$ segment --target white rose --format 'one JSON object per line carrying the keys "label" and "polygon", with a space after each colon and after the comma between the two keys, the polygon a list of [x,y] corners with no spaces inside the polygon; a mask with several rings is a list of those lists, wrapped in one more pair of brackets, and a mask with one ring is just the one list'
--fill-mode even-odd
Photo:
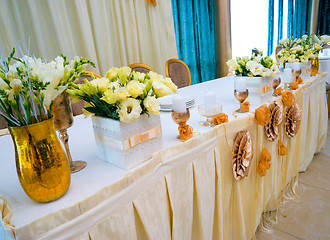
{"label": "white rose", "polygon": [[307,63],[309,59],[308,58],[307,56],[302,56],[301,55],[300,60],[302,63]]}
{"label": "white rose", "polygon": [[152,84],[154,91],[157,96],[158,97],[162,97],[167,95],[173,93],[166,85],[159,81],[155,81],[153,82],[152,83]]}
{"label": "white rose", "polygon": [[263,73],[264,67],[260,64],[258,63],[251,69],[250,70],[253,74],[255,76],[261,75],[262,71]]}
{"label": "white rose", "polygon": [[295,55],[290,55],[287,60],[289,63],[290,63],[297,62],[295,61],[296,59]]}
{"label": "white rose", "polygon": [[133,122],[139,119],[140,115],[142,111],[140,104],[141,103],[137,100],[132,98],[129,98],[124,101],[120,103],[119,108],[120,109],[118,113],[120,120],[121,121],[127,123]]}
{"label": "white rose", "polygon": [[133,98],[135,98],[142,94],[145,87],[145,85],[136,80],[131,80],[127,85],[126,87],[128,91]]}
{"label": "white rose", "polygon": [[103,92],[104,92],[109,89],[110,81],[108,78],[104,77],[102,78],[100,78],[92,80],[93,81],[89,82],[95,86],[97,86],[100,91]]}
{"label": "white rose", "polygon": [[322,35],[320,38],[323,44],[325,45],[329,43],[330,41],[330,36],[328,35]]}
{"label": "white rose", "polygon": [[143,104],[147,110],[149,112],[153,114],[154,115],[159,115],[160,105],[158,99],[157,99],[153,96],[148,96],[148,97],[144,99]]}
{"label": "white rose", "polygon": [[111,70],[110,68],[106,74],[106,77],[111,81],[116,78],[117,78],[117,76],[119,69],[114,67],[111,68]]}

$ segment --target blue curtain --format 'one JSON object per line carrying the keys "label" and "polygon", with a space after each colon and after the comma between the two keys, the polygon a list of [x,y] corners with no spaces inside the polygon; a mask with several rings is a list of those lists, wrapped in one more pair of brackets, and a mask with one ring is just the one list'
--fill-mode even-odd
{"label": "blue curtain", "polygon": [[283,37],[283,0],[279,0],[278,3],[278,29],[277,44],[279,44],[279,39],[280,41]]}
{"label": "blue curtain", "polygon": [[330,1],[328,0],[320,0],[319,3],[318,17],[317,32],[320,35],[330,35]]}
{"label": "blue curtain", "polygon": [[267,55],[270,56],[272,54],[273,50],[274,31],[274,0],[269,0],[268,18],[268,40],[267,51]]}
{"label": "blue curtain", "polygon": [[305,34],[309,35],[310,33],[311,12],[313,0],[288,0],[288,14],[287,33],[288,37],[293,37],[295,38],[300,37]]}
{"label": "blue curtain", "polygon": [[191,83],[194,84],[210,80],[215,79],[217,75],[215,35],[214,8],[214,0],[172,0],[172,7],[178,53],[178,57],[187,64],[191,72],[192,79]]}

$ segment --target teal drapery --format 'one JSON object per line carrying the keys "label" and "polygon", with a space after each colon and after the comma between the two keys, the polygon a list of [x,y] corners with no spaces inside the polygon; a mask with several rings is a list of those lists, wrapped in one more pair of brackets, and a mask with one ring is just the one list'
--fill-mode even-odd
{"label": "teal drapery", "polygon": [[288,0],[288,13],[287,30],[287,36],[289,37],[293,35],[293,28],[292,24],[293,22],[294,6],[294,0]]}
{"label": "teal drapery", "polygon": [[217,74],[215,37],[214,8],[214,0],[172,0],[172,9],[175,29],[178,54],[179,58],[187,64],[191,72],[192,79],[191,83],[194,84],[216,78]]}
{"label": "teal drapery", "polygon": [[274,31],[274,0],[269,0],[268,20],[268,38],[267,51],[267,55],[270,56],[272,54],[273,50]]}
{"label": "teal drapery", "polygon": [[280,41],[283,37],[283,0],[278,0],[278,29],[277,44],[279,43],[279,39]]}
{"label": "teal drapery", "polygon": [[320,35],[330,35],[330,4],[329,0],[319,0],[319,7],[318,16],[317,33]]}

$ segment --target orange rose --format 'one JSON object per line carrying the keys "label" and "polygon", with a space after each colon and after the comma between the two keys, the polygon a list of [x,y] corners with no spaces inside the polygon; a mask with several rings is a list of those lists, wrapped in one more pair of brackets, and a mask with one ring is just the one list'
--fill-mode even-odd
{"label": "orange rose", "polygon": [[295,98],[292,91],[289,89],[285,90],[282,94],[282,98],[284,102],[285,106],[290,107],[292,106],[295,101]]}
{"label": "orange rose", "polygon": [[215,125],[217,125],[228,122],[228,115],[224,113],[221,113],[213,117],[212,122]]}
{"label": "orange rose", "polygon": [[250,109],[250,103],[248,101],[244,101],[246,102],[243,102],[241,106],[241,110],[244,112],[249,112],[250,111],[249,107]]}
{"label": "orange rose", "polygon": [[285,156],[287,152],[287,149],[285,145],[279,140],[278,143],[278,154],[281,156]]}
{"label": "orange rose", "polygon": [[188,140],[193,137],[193,128],[188,125],[184,123],[180,124],[178,128],[181,140],[184,142]]}
{"label": "orange rose", "polygon": [[298,82],[291,82],[290,84],[290,88],[293,90],[295,90],[299,88]]}
{"label": "orange rose", "polygon": [[274,93],[277,97],[278,96],[282,95],[283,90],[282,87],[278,87],[280,88],[275,89]]}
{"label": "orange rose", "polygon": [[261,176],[265,176],[266,174],[266,170],[270,168],[271,166],[271,155],[267,149],[265,148],[264,147],[261,154],[261,158],[259,162],[257,167],[257,171]]}
{"label": "orange rose", "polygon": [[255,122],[260,125],[265,126],[266,126],[268,122],[269,122],[271,117],[271,113],[266,104],[263,105],[255,110]]}
{"label": "orange rose", "polygon": [[298,77],[296,81],[298,84],[302,84],[303,82],[302,78],[300,77]]}

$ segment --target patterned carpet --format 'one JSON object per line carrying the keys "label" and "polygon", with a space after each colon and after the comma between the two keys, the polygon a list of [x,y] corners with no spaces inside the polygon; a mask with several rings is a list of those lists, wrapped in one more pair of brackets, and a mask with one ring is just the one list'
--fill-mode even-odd
{"label": "patterned carpet", "polygon": [[287,240],[300,239],[317,240],[326,239],[330,239],[330,121],[328,121],[328,133],[325,148],[322,152],[315,154],[314,158],[306,172],[299,174],[298,196],[294,200],[286,204],[279,219],[279,223],[274,225],[272,233],[268,233],[257,230],[256,235],[257,240],[283,239]]}

